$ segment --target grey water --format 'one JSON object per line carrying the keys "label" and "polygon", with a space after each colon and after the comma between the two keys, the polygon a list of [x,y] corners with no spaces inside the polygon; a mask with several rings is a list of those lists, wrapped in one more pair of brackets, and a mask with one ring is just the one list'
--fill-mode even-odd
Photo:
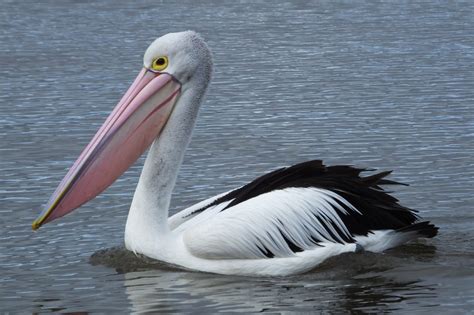
{"label": "grey water", "polygon": [[[149,313],[158,312],[205,313],[228,312],[400,313],[463,314],[474,312],[474,2],[468,1],[190,1],[0,1],[0,313],[82,312],[87,313]],[[411,185],[394,189],[394,194],[405,205],[419,210],[419,215],[441,227],[437,238],[412,243],[382,254],[350,254],[332,258],[308,274],[283,278],[243,278],[185,271],[134,256],[123,249],[123,235],[127,213],[143,158],[102,195],[65,217],[33,232],[30,226],[51,193],[141,68],[142,53],[153,39],[168,32],[195,29],[205,37],[214,54],[215,73],[173,194],[172,213],[203,199],[238,186],[271,169],[310,159],[322,159],[328,164],[347,164],[383,170],[395,170],[391,178]]]}

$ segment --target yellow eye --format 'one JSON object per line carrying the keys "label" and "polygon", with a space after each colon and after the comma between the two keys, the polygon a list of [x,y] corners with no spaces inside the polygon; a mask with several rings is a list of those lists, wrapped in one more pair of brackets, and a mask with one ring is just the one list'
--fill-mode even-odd
{"label": "yellow eye", "polygon": [[159,57],[153,60],[151,67],[153,70],[160,71],[164,70],[168,65],[168,58],[164,56],[160,57]]}

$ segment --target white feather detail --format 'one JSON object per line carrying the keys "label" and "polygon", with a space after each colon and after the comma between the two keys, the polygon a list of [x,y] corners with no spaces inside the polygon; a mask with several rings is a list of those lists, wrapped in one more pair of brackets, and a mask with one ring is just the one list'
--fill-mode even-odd
{"label": "white feather detail", "polygon": [[[199,210],[213,203],[214,201],[231,192],[232,190],[225,192],[204,200],[173,215],[168,219],[168,223],[170,230],[173,230],[185,222],[188,221],[196,215],[200,214]],[[207,210],[209,209],[204,209]]]}
{"label": "white feather detail", "polygon": [[291,243],[301,249],[306,250],[321,246],[317,241],[344,243],[344,237],[351,238],[352,236],[343,222],[338,213],[350,214],[347,209],[355,214],[361,214],[350,203],[338,194],[328,190],[311,187],[309,188],[288,188],[263,194],[221,211],[230,201],[208,209],[180,225],[176,230],[183,233],[183,241],[192,254],[202,258],[211,259],[245,259],[265,258],[269,252],[276,257],[290,257],[296,255],[288,243]]}
{"label": "white feather detail", "polygon": [[382,252],[388,249],[396,247],[405,243],[409,241],[417,239],[420,235],[415,231],[400,232],[395,230],[377,230],[373,231],[366,236],[358,236],[354,237],[358,245],[360,245],[364,250],[374,252]]}

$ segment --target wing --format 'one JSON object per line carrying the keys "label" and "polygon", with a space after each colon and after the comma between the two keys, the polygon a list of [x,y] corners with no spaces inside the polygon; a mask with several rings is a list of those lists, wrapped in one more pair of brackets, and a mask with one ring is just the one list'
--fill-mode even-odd
{"label": "wing", "polygon": [[365,170],[347,166],[325,167],[321,161],[309,161],[269,173],[240,188],[213,198],[183,214],[182,219],[186,216],[193,216],[176,228],[176,232],[182,232],[184,241],[191,253],[199,257],[210,259],[291,257],[297,253],[330,243],[350,244],[355,242],[355,236],[366,236],[374,231],[405,229],[413,224],[417,219],[415,211],[401,206],[397,199],[384,192],[380,185],[398,183],[384,179],[391,172],[385,172],[362,178],[359,174]]}
{"label": "wing", "polygon": [[215,204],[216,200],[230,193],[230,191],[212,197],[200,202],[177,213],[172,216],[168,219],[168,224],[171,230],[173,230],[180,226],[184,223],[189,221],[197,215],[203,212],[203,209],[212,210],[210,209],[218,206],[222,208],[228,204],[225,202]]}

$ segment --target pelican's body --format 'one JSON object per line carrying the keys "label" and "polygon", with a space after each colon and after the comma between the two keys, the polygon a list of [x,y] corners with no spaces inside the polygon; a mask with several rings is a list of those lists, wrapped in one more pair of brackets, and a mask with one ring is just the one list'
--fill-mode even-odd
{"label": "pelican's body", "polygon": [[172,190],[204,96],[212,75],[212,60],[210,51],[199,35],[189,31],[169,34],[157,39],[147,50],[144,57],[144,68],[116,108],[70,170],[59,186],[42,214],[32,225],[35,229],[44,223],[64,215],[96,196],[114,181],[151,145],[131,206],[125,229],[125,245],[130,251],[189,269],[224,274],[253,275],[289,275],[308,271],[329,257],[346,252],[355,252],[363,250],[379,252],[419,237],[434,237],[438,229],[428,222],[419,222],[413,210],[400,206],[397,200],[384,192],[380,185],[397,183],[384,179],[388,172],[361,178],[362,170],[347,166],[326,167],[319,161],[311,161],[280,169],[258,178],[249,184],[208,199],[169,217],[168,212]]}

